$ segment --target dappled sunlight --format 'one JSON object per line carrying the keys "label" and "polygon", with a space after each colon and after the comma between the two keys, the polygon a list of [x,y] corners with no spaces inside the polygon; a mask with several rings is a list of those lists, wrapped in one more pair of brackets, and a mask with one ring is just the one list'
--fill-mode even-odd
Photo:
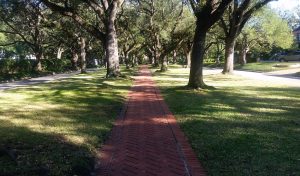
{"label": "dappled sunlight", "polygon": [[[31,173],[37,168],[42,166],[51,169],[52,175],[66,175],[63,173],[73,173],[72,168],[81,163],[83,167],[92,167],[94,163],[89,163],[96,154],[98,148],[103,142],[112,127],[114,119],[119,112],[126,95],[132,82],[131,79],[122,79],[108,80],[104,79],[105,69],[100,73],[92,73],[76,76],[72,78],[17,89],[0,91],[0,150],[4,147],[8,147],[18,152],[19,157],[18,162],[27,164],[18,165],[17,169],[12,168],[11,172],[18,176],[20,172],[26,172]],[[0,165],[4,165],[8,162],[3,160],[0,155]],[[53,168],[60,163],[61,168]],[[31,168],[33,171],[24,171]],[[28,148],[22,149],[28,145]]]}
{"label": "dappled sunlight", "polygon": [[281,113],[285,113],[289,111],[282,109],[267,108],[256,107],[252,108],[251,107],[248,109],[253,111],[265,113],[265,112],[270,113],[275,113],[273,114]]}
{"label": "dappled sunlight", "polygon": [[217,88],[214,90],[193,90],[182,87],[187,85],[188,75],[188,70],[180,69],[170,69],[164,73],[154,73],[155,80],[160,87],[165,99],[191,144],[206,168],[210,168],[209,173],[221,174],[218,171],[228,170],[233,171],[239,171],[243,176],[250,173],[245,171],[250,169],[255,176],[265,172],[275,175],[292,175],[297,172],[298,165],[297,161],[300,155],[298,148],[300,125],[299,117],[300,111],[300,100],[299,87],[290,87],[283,82],[260,81],[236,75],[223,75],[214,71],[211,72],[205,76],[205,83]]}

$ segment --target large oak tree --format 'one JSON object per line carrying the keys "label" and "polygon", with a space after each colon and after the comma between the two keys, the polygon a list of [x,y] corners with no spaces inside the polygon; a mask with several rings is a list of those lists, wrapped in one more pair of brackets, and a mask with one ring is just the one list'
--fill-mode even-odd
{"label": "large oak tree", "polygon": [[193,46],[192,51],[191,64],[189,80],[188,85],[189,87],[198,89],[199,88],[207,88],[207,87],[203,80],[203,63],[206,45],[206,37],[207,33],[211,27],[219,21],[225,11],[232,0],[208,0],[204,1],[200,0],[189,0],[190,4],[196,17],[196,28],[194,36]]}

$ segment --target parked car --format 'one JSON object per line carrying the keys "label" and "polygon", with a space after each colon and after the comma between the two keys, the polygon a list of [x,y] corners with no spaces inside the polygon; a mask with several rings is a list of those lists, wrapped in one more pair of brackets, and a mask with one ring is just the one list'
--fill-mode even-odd
{"label": "parked car", "polygon": [[286,54],[287,55],[282,55],[279,57],[279,61],[281,62],[296,61],[300,61],[300,51],[292,51]]}
{"label": "parked car", "polygon": [[286,52],[278,52],[280,53],[276,53],[272,55],[269,59],[266,60],[268,61],[280,61],[278,60],[287,54]]}

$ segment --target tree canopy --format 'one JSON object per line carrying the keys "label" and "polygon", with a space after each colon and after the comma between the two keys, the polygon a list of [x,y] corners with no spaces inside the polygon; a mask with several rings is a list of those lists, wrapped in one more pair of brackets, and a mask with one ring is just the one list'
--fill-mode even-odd
{"label": "tree canopy", "polygon": [[271,0],[252,1],[246,0],[241,1],[229,0],[186,1],[178,0],[103,0],[95,1],[91,0],[83,1],[72,0],[60,1],[43,0],[39,1],[31,0],[15,0],[11,1],[5,0],[0,3],[0,29],[2,58],[31,58],[34,70],[38,72],[47,71],[61,71],[73,69],[85,71],[86,66],[102,66],[107,68],[107,77],[121,76],[119,65],[124,64],[129,68],[138,64],[149,63],[160,67],[160,71],[166,71],[168,63],[180,63],[191,69],[190,74],[189,86],[195,88],[205,88],[206,86],[203,81],[202,67],[206,59],[220,63],[224,61],[227,65],[229,53],[231,58],[230,64],[233,64],[234,50],[228,50],[236,45],[241,59],[243,51],[259,54],[267,51],[271,52],[277,50],[290,48],[293,42],[291,30],[287,19],[283,19],[274,10],[266,8],[261,12],[258,11]]}

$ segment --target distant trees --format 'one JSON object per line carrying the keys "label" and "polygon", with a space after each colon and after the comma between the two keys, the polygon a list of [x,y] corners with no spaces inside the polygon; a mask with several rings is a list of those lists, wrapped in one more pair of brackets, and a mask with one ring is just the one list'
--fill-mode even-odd
{"label": "distant trees", "polygon": [[239,57],[238,62],[243,65],[247,63],[246,57],[248,52],[252,50],[258,52],[264,51],[265,52],[271,52],[274,48],[287,49],[291,48],[293,43],[293,37],[292,32],[288,25],[288,22],[284,20],[277,14],[269,8],[265,8],[260,12],[255,15],[245,26],[237,40],[237,47],[239,50]]}
{"label": "distant trees", "polygon": [[121,58],[120,59],[121,63],[125,63],[127,69],[137,64],[137,56],[134,56],[138,53],[143,53],[142,47],[145,40],[142,34],[141,33],[141,25],[142,27],[140,14],[136,12],[136,4],[128,3],[129,4],[124,4],[124,9],[123,7],[117,22],[117,26],[118,26],[117,30],[119,45],[120,54]]}
{"label": "distant trees", "polygon": [[158,67],[159,61],[161,65],[160,71],[167,71],[167,58],[170,53],[176,50],[186,37],[186,30],[181,30],[185,27],[181,25],[187,18],[190,14],[186,12],[188,10],[180,0],[137,0],[138,6],[137,4],[138,12],[142,19],[142,25],[141,32],[146,39],[144,44],[146,48],[148,56],[152,60],[154,65]]}

